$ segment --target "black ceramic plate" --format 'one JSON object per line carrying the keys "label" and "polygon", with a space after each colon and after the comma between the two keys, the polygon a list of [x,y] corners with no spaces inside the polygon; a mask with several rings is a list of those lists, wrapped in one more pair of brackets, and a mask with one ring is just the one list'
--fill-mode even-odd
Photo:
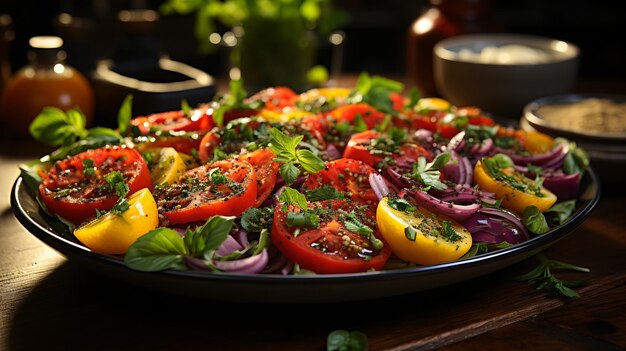
{"label": "black ceramic plate", "polygon": [[414,268],[354,274],[293,276],[220,273],[169,270],[157,273],[146,273],[130,269],[117,257],[95,253],[79,243],[68,239],[54,228],[40,211],[38,203],[28,190],[21,177],[15,181],[11,194],[11,202],[14,213],[23,226],[39,239],[71,260],[88,268],[127,282],[166,292],[182,295],[230,301],[269,303],[312,303],[362,300],[393,296],[435,288],[478,277],[512,265],[541,251],[569,234],[590,215],[600,199],[600,187],[597,176],[590,168],[583,180],[575,214],[563,225],[545,234],[509,248],[444,264]]}

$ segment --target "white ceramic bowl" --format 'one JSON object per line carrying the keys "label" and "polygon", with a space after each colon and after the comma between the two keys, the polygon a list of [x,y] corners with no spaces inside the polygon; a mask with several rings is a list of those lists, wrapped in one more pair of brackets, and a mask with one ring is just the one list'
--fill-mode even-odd
{"label": "white ceramic bowl", "polygon": [[[575,85],[578,73],[579,49],[574,44],[550,38],[517,34],[501,33],[499,34],[472,34],[453,37],[440,41],[434,48],[433,58],[435,83],[442,97],[459,106],[477,106],[497,116],[519,119],[526,104],[540,97],[569,92]],[[478,53],[485,53],[485,48],[502,48],[510,45],[521,46],[525,51],[534,50],[535,61],[496,63],[486,60],[486,55],[480,56],[483,60],[477,59]],[[533,59],[533,55],[528,55],[519,51],[510,53],[513,59],[520,59],[523,55],[528,59]],[[495,55],[501,58],[503,49],[497,49],[501,55]],[[474,55],[463,54],[472,51]]]}

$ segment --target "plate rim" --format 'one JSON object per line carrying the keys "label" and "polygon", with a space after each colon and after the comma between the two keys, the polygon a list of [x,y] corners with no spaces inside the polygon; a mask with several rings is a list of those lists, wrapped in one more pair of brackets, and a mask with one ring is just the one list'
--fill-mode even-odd
{"label": "plate rim", "polygon": [[[25,193],[34,201],[30,192],[25,186],[23,178],[19,175],[12,186],[11,195],[11,207],[17,219],[27,231],[48,246],[70,259],[72,255],[81,255],[100,264],[112,265],[136,273],[175,278],[200,280],[208,282],[262,283],[299,284],[308,284],[312,282],[327,284],[343,283],[347,281],[365,283],[382,279],[405,279],[425,275],[439,274],[457,270],[460,267],[474,267],[486,262],[496,261],[508,258],[516,253],[520,255],[534,250],[542,250],[568,235],[585,220],[588,218],[599,202],[602,190],[598,175],[589,167],[583,180],[588,179],[586,187],[581,191],[585,191],[590,187],[594,187],[595,191],[585,205],[576,211],[573,217],[564,224],[546,233],[508,248],[495,251],[472,257],[441,264],[371,272],[339,274],[295,275],[228,273],[193,271],[182,271],[170,269],[158,272],[140,272],[127,267],[122,260],[114,256],[93,252],[86,247],[42,226],[29,215],[23,205],[21,196]],[[56,245],[49,244],[48,240],[52,240]],[[55,246],[61,245],[62,250]],[[578,198],[584,193],[580,192]]]}

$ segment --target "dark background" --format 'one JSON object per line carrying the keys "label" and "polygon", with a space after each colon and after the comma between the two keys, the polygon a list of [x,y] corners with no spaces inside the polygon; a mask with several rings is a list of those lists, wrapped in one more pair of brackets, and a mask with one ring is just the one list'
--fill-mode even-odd
{"label": "dark background", "polygon": [[[623,81],[626,77],[626,39],[626,2],[609,0],[584,1],[580,0],[524,0],[512,1],[496,0],[493,6],[495,16],[507,31],[541,35],[569,41],[579,45],[582,50],[580,79]],[[48,1],[26,0],[1,0],[0,13],[6,13],[12,16],[15,36],[9,51],[12,69],[16,70],[25,64],[28,38],[35,35],[60,35],[65,38],[68,55],[68,63],[89,75],[96,59],[110,57],[121,44],[123,37],[115,19],[118,10],[133,8],[147,8],[158,9],[163,0],[126,1],[116,0],[105,1],[67,0]],[[343,72],[359,72],[367,69],[370,73],[400,75],[405,72],[405,51],[407,27],[429,4],[424,0],[336,0],[335,4],[349,13],[350,21],[342,28],[346,31],[345,53],[343,63]],[[190,64],[218,77],[222,76],[226,65],[225,54],[219,53],[204,56],[199,54],[193,31],[194,16],[161,16],[155,31],[156,37],[171,58]],[[63,12],[89,19],[93,25],[74,31],[68,31],[55,24],[56,17]],[[325,63],[328,59],[328,52],[321,51],[320,62]]]}

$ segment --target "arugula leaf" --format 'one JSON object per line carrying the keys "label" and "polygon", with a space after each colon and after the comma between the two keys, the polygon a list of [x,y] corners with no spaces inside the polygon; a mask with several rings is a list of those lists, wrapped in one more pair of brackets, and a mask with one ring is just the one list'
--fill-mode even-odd
{"label": "arugula leaf", "polygon": [[536,206],[532,205],[528,206],[524,209],[522,219],[525,226],[532,232],[536,234],[543,234],[549,231],[549,227],[546,220],[544,216]]}
{"label": "arugula leaf", "polygon": [[38,141],[48,145],[59,146],[66,146],[71,144],[78,139],[84,138],[88,133],[85,128],[86,118],[79,109],[72,109],[66,112],[54,107],[45,107],[40,114],[37,115],[29,127],[30,134]]}
{"label": "arugula leaf", "polygon": [[276,128],[273,128],[268,131],[270,144],[267,146],[278,156],[273,160],[284,163],[279,170],[282,178],[289,184],[293,183],[297,178],[300,172],[296,165],[300,165],[302,169],[309,173],[315,173],[324,169],[326,166],[325,162],[322,160],[311,151],[306,149],[297,149],[304,136],[298,135],[291,137],[285,134]]}
{"label": "arugula leaf", "polygon": [[448,187],[440,181],[440,169],[450,161],[450,155],[448,152],[439,154],[431,163],[426,163],[426,159],[423,157],[419,157],[418,162],[414,163],[412,174],[411,172],[411,177],[415,180],[422,183],[427,186],[440,190],[444,190]]}
{"label": "arugula leaf", "polygon": [[169,269],[175,269],[184,270],[187,268],[183,261],[183,257],[188,253],[183,240],[177,232],[171,229],[162,227],[154,230],[142,236],[130,246],[124,258],[125,264],[129,267],[136,270],[150,272],[154,272]]}
{"label": "arugula leaf", "polygon": [[132,106],[133,96],[132,94],[128,94],[123,101],[118,111],[118,129],[120,134],[125,134],[130,125],[130,122],[132,118]]}
{"label": "arugula leaf", "polygon": [[359,331],[333,330],[327,337],[327,351],[364,351],[368,350],[368,341],[367,336],[363,333]]}
{"label": "arugula leaf", "polygon": [[544,290],[551,294],[560,295],[570,298],[575,298],[579,297],[579,293],[571,289],[582,285],[586,282],[582,280],[572,281],[565,281],[557,278],[551,270],[558,269],[572,270],[579,272],[589,273],[590,269],[555,260],[548,259],[544,254],[541,253],[536,255],[540,261],[539,265],[528,273],[515,277],[514,280],[521,281],[526,281],[538,290]]}
{"label": "arugula leaf", "polygon": [[262,208],[251,208],[247,210],[242,214],[241,221],[241,227],[248,232],[257,233],[255,232],[260,232],[264,229],[271,228],[273,217],[274,212],[272,208],[268,207]]}
{"label": "arugula leaf", "polygon": [[288,205],[293,204],[299,207],[300,209],[305,210],[308,208],[307,203],[305,195],[301,193],[297,190],[290,187],[286,187],[280,195],[278,199],[280,202]]}

